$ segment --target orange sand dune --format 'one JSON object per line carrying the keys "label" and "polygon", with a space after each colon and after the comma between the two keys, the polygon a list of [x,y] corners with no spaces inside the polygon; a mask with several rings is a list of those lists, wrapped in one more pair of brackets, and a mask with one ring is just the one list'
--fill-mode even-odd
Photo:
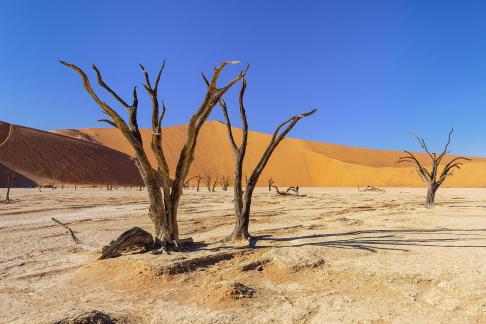
{"label": "orange sand dune", "polygon": [[[349,147],[289,138],[283,141],[270,160],[258,185],[266,185],[266,177],[273,177],[277,185],[284,186],[294,185],[305,186],[363,186],[367,184],[377,186],[405,186],[410,187],[423,186],[413,167],[395,163],[402,152]],[[228,140],[225,126],[219,122],[212,121],[206,123],[201,132],[190,174],[192,176],[209,172],[214,176],[233,175],[234,159]],[[131,155],[132,149],[117,129],[103,128],[92,128],[75,131],[55,131],[59,133],[95,142],[125,153]],[[457,170],[456,175],[445,182],[443,186],[466,187],[486,187],[486,158],[475,158],[466,164],[462,170]],[[175,126],[163,128],[163,143],[167,158],[173,172],[180,150],[186,137],[187,126]],[[270,140],[270,135],[250,131],[248,149],[244,171],[248,175]],[[141,129],[145,147],[150,148],[151,129]],[[155,168],[155,157],[150,152],[149,157]],[[426,163],[428,157],[420,153],[419,158]],[[241,137],[241,130],[235,129],[237,140]]]}
{"label": "orange sand dune", "polygon": [[[13,169],[31,181],[40,184],[54,183],[58,185],[65,184],[103,184],[110,183],[122,185],[126,184],[139,185],[140,177],[132,159],[127,155],[104,146],[51,133],[6,123],[0,121],[0,162],[7,168]],[[15,186],[25,186],[26,181],[19,181]]]}

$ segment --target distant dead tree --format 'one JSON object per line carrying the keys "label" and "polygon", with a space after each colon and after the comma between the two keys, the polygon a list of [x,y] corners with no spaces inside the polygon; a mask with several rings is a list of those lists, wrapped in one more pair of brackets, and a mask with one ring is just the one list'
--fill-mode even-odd
{"label": "distant dead tree", "polygon": [[289,187],[288,187],[286,191],[287,193],[292,191],[297,194],[299,194],[299,187],[297,186],[291,186]]}
{"label": "distant dead tree", "polygon": [[215,189],[217,185],[219,182],[218,178],[220,177],[218,176],[217,175],[213,183],[211,190],[213,192],[215,192]]}
{"label": "distant dead tree", "polygon": [[363,192],[384,192],[387,190],[380,188],[368,185],[363,189],[360,189],[359,185],[358,187],[358,191]]}
{"label": "distant dead tree", "polygon": [[299,194],[298,189],[298,187],[290,187],[285,191],[280,191],[278,187],[277,186],[273,186],[276,190],[277,195],[282,196],[301,197],[306,197],[306,195],[303,195]]}
{"label": "distant dead tree", "polygon": [[268,187],[268,191],[271,191],[272,186],[274,185],[274,181],[273,177],[270,177],[266,179],[267,181]]}
{"label": "distant dead tree", "polygon": [[13,186],[14,186],[15,179],[16,173],[14,170],[11,170],[10,174],[8,175],[7,182],[7,191],[5,201],[6,202],[8,203],[11,202],[10,195],[10,191],[12,187]]}
{"label": "distant dead tree", "polygon": [[[220,99],[220,104],[225,118],[229,140],[235,156],[234,195],[234,204],[236,221],[234,229],[228,239],[233,240],[241,239],[251,241],[251,236],[249,232],[249,223],[252,195],[262,172],[275,149],[299,120],[315,113],[316,109],[310,111],[299,115],[294,116],[280,124],[275,130],[269,143],[263,154],[246,182],[246,186],[244,194],[242,188],[243,164],[246,152],[248,137],[248,126],[246,113],[244,105],[244,96],[246,88],[246,80],[243,76],[242,84],[239,96],[239,106],[240,116],[242,123],[242,140],[239,147],[235,140],[226,104],[224,100]],[[203,76],[207,85],[210,82]]]}
{"label": "distant dead tree", "polygon": [[284,191],[280,191],[278,187],[277,186],[273,186],[271,187],[275,188],[277,194],[281,196],[286,196],[291,195],[288,192]]}
{"label": "distant dead tree", "polygon": [[191,180],[198,178],[196,177],[198,176],[194,176],[192,177],[191,177],[185,180],[184,184],[184,188],[187,189],[191,188],[190,187],[190,184]]}
{"label": "distant dead tree", "polygon": [[428,188],[427,192],[426,203],[427,208],[433,207],[435,203],[435,198],[436,192],[448,176],[452,176],[455,169],[460,169],[460,166],[464,163],[458,162],[462,160],[471,160],[471,159],[461,156],[451,159],[444,167],[439,176],[439,167],[440,163],[446,154],[448,154],[448,147],[451,141],[451,137],[453,132],[453,128],[449,133],[448,140],[441,154],[431,153],[430,152],[426,144],[424,139],[414,135],[420,145],[431,159],[431,169],[429,170],[422,165],[413,153],[408,151],[404,151],[407,155],[399,158],[398,163],[408,163],[410,162],[415,164],[416,171]]}
{"label": "distant dead tree", "polygon": [[[154,170],[149,161],[146,149],[143,145],[142,138],[137,122],[138,99],[136,86],[133,90],[133,102],[129,104],[104,82],[101,72],[94,64],[92,67],[96,74],[98,83],[101,87],[114,97],[117,102],[128,111],[128,122],[124,119],[107,103],[101,100],[91,86],[88,76],[83,70],[72,64],[60,61],[64,65],[75,71],[81,76],[85,89],[102,110],[110,119],[100,120],[120,130],[134,150],[134,157],[144,183],[147,189],[149,200],[149,215],[154,225],[155,233],[155,246],[160,246],[159,251],[166,251],[168,246],[180,247],[179,231],[177,220],[177,213],[184,183],[193,160],[197,141],[201,128],[216,105],[222,97],[230,88],[244,77],[247,69],[242,71],[222,88],[217,88],[217,80],[226,65],[240,63],[233,61],[227,61],[215,68],[206,91],[203,102],[190,119],[187,129],[187,138],[181,150],[174,175],[174,179],[170,179],[170,172],[162,144],[162,122],[167,108],[162,100],[161,112],[158,97],[158,86],[165,63],[161,66],[154,83],[150,82],[149,74],[143,65],[140,65],[145,79],[144,87],[151,100],[152,108],[152,125],[151,148],[156,158],[158,171]],[[160,177],[156,174],[160,172]]]}
{"label": "distant dead tree", "polygon": [[206,186],[209,192],[211,192],[212,175],[211,173],[207,173],[202,177],[202,181]]}
{"label": "distant dead tree", "polygon": [[231,177],[229,176],[222,176],[220,182],[221,186],[223,191],[227,191],[228,187],[231,185],[232,181]]}
{"label": "distant dead tree", "polygon": [[203,178],[202,176],[198,175],[197,176],[197,192],[201,191],[200,190],[200,184]]}
{"label": "distant dead tree", "polygon": [[218,184],[218,177],[217,175],[213,182],[213,175],[210,173],[206,173],[202,178],[203,183],[205,184],[209,192],[215,192],[216,185]]}

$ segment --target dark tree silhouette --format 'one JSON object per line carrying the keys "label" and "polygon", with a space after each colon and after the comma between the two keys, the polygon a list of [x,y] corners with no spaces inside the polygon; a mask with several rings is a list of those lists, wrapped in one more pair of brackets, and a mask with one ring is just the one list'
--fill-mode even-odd
{"label": "dark tree silhouette", "polygon": [[10,192],[13,185],[14,185],[16,173],[14,170],[11,170],[10,174],[8,175],[7,184],[7,191],[6,195],[5,202],[11,202],[10,196]]}
{"label": "dark tree silhouette", "polygon": [[272,186],[275,184],[273,177],[270,177],[266,179],[267,181],[268,187],[268,191],[271,191]]}
{"label": "dark tree silhouette", "polygon": [[223,191],[227,191],[228,187],[231,185],[232,181],[230,176],[222,176],[220,182],[221,186]]}

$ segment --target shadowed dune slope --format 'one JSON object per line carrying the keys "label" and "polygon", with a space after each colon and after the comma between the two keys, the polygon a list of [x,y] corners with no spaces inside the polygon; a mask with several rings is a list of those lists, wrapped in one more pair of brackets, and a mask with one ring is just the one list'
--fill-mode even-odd
{"label": "shadowed dune slope", "polygon": [[[0,162],[7,168],[13,169],[31,181],[40,184],[54,183],[58,185],[63,184],[103,184],[110,183],[123,185],[128,184],[138,185],[140,181],[139,173],[132,159],[127,155],[104,146],[60,135],[6,123],[0,121]],[[17,186],[21,186],[22,182],[18,182]]]}
{"label": "shadowed dune slope", "polygon": [[[423,186],[413,167],[395,163],[403,152],[358,148],[287,138],[279,146],[270,160],[264,173],[260,179],[259,185],[266,185],[266,177],[273,177],[279,186],[297,185],[302,186],[363,186],[367,184],[377,186],[401,186],[406,187]],[[206,123],[201,131],[193,165],[189,176],[210,172],[214,176],[233,175],[234,163],[233,153],[228,141],[225,125],[219,122],[213,121]],[[99,143],[118,151],[131,155],[133,150],[117,129],[103,128],[92,128],[76,131],[55,131],[59,133]],[[445,182],[443,186],[466,187],[486,187],[486,158],[473,158],[473,161],[466,163],[462,170],[457,170],[456,175]],[[174,170],[180,150],[186,137],[187,125],[163,128],[163,143],[171,170]],[[270,135],[256,132],[249,132],[248,149],[244,171],[248,175],[257,162],[270,139]],[[141,129],[145,147],[150,147],[151,129]],[[235,129],[236,141],[241,140],[241,129]],[[149,157],[154,167],[156,166],[155,156],[149,151]],[[423,154],[418,155],[423,162],[429,158]],[[447,162],[452,157],[447,157],[443,160]]]}
{"label": "shadowed dune slope", "polygon": [[[17,187],[26,188],[37,186],[35,182],[19,173],[16,173],[14,178],[13,187]],[[0,188],[2,188],[7,187],[8,179],[11,174],[12,170],[1,164],[0,165]]]}

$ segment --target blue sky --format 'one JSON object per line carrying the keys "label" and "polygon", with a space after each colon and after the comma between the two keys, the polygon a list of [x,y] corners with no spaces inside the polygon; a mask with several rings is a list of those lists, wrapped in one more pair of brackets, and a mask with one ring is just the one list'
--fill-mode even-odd
{"label": "blue sky", "polygon": [[[109,84],[128,99],[132,87],[144,81],[137,63],[144,63],[154,74],[164,58],[168,63],[160,86],[160,96],[168,105],[166,125],[184,124],[201,102],[205,87],[200,77],[200,71],[210,73],[215,65],[228,59],[250,64],[246,102],[251,129],[270,133],[276,124],[293,114],[317,107],[320,111],[314,116],[301,122],[290,135],[294,137],[348,145],[387,149],[419,149],[409,133],[414,132],[426,138],[435,151],[444,143],[450,126],[456,130],[452,149],[454,153],[486,156],[486,1],[426,1],[422,0],[350,1],[96,1],[42,1],[0,0],[0,119],[44,130],[66,128],[103,127],[96,120],[104,116],[84,91],[78,76],[57,62],[61,58],[89,70],[91,62],[97,64]],[[140,126],[149,126],[149,104],[141,90]],[[230,66],[224,73],[223,81],[235,75],[242,66]],[[236,109],[236,90],[226,96],[231,109]],[[222,119],[216,109],[210,119]]]}

